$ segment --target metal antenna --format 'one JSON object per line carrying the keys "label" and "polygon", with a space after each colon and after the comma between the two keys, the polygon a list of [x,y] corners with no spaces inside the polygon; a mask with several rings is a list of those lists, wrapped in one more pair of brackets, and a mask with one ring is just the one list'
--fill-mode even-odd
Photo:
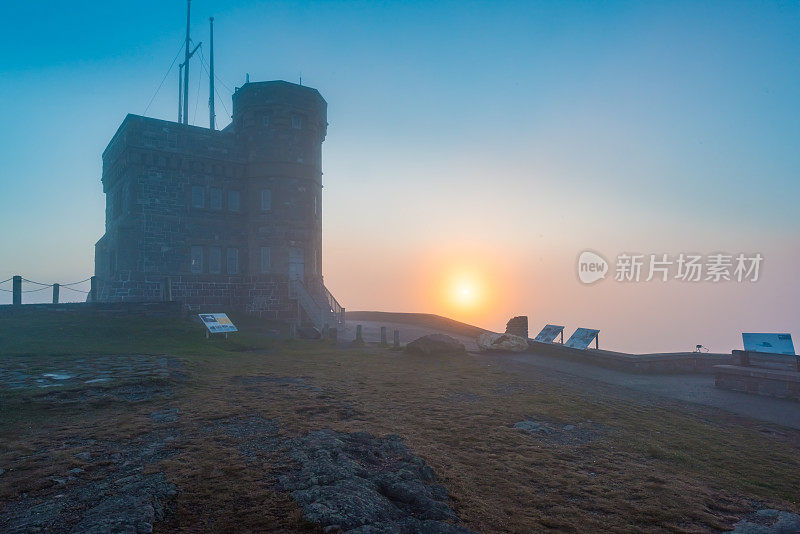
{"label": "metal antenna", "polygon": [[184,96],[183,107],[183,123],[188,125],[188,105],[189,83],[189,60],[191,56],[190,49],[190,16],[191,0],[187,0],[187,19],[185,43],[185,47],[184,76],[184,87],[183,92]]}
{"label": "metal antenna", "polygon": [[179,89],[178,112],[178,123],[182,123],[182,116],[183,106],[182,102],[183,94],[183,80],[182,82],[183,74],[183,64],[180,64],[179,69]]}
{"label": "metal antenna", "polygon": [[209,17],[210,25],[210,62],[209,85],[209,126],[210,130],[215,130],[215,120],[214,97],[215,93],[214,86],[214,61],[213,26],[214,17]]}

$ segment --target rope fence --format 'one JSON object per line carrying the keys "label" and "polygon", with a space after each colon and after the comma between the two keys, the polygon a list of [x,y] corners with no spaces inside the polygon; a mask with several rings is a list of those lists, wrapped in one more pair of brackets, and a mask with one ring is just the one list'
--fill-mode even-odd
{"label": "rope fence", "polygon": [[[63,288],[73,292],[92,296],[93,291],[95,290],[94,277],[89,277],[78,281],[66,283],[46,283],[32,280],[19,276],[14,276],[0,282],[0,286],[11,282],[13,287],[10,289],[0,287],[0,292],[12,294],[12,304],[17,305],[21,304],[21,298],[23,293],[37,293],[48,289],[52,289],[53,295],[52,303],[59,303],[60,289]],[[89,290],[85,290],[74,287],[87,282],[91,282],[91,286]],[[23,289],[23,283],[35,286],[40,286],[33,289]]]}

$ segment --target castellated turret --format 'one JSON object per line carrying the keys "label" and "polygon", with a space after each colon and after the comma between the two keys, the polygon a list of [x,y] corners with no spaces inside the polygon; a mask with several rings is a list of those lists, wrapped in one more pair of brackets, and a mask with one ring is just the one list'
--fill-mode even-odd
{"label": "castellated turret", "polygon": [[100,301],[148,301],[169,298],[182,302],[187,309],[200,312],[243,311],[301,326],[344,328],[344,311],[322,283],[322,146],[327,130],[327,104],[316,89],[282,81],[246,83],[233,94],[233,122],[220,131],[128,114],[103,154],[103,188],[106,195],[106,233],[96,245],[95,266]]}

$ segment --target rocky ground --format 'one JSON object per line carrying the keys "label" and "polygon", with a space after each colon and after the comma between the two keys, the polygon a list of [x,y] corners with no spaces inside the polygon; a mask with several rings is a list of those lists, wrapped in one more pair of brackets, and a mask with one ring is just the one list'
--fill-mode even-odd
{"label": "rocky ground", "polygon": [[[437,484],[435,472],[396,435],[379,438],[364,432],[346,433],[325,429],[297,436],[281,432],[279,422],[253,414],[208,420],[188,431],[181,426],[181,409],[170,406],[147,413],[150,430],[123,440],[82,439],[76,435],[59,443],[51,443],[28,455],[4,460],[0,481],[9,495],[21,478],[29,476],[30,469],[19,468],[14,464],[43,465],[56,455],[71,466],[6,499],[0,509],[0,531],[12,533],[150,533],[168,512],[171,499],[181,490],[156,468],[161,462],[181,453],[176,444],[222,436],[232,441],[244,460],[255,468],[261,461],[280,466],[269,482],[279,491],[289,493],[302,510],[303,520],[328,532],[400,532],[467,533],[471,530],[458,526],[459,518],[448,505],[449,494],[444,486]],[[82,359],[59,362],[59,367],[43,373],[19,361],[0,372],[7,380],[6,389],[35,392],[25,400],[45,406],[95,405],[112,402],[134,407],[158,399],[169,401],[186,379],[181,362],[165,357],[108,357],[95,358],[91,364]],[[291,388],[322,394],[322,389],[308,384],[302,377],[233,376],[231,384],[261,394],[264,388]],[[324,414],[335,410],[341,418],[353,417],[353,408],[332,399],[316,411]]]}
{"label": "rocky ground", "polygon": [[312,342],[253,345],[221,340],[212,345],[201,337],[178,356],[165,354],[0,356],[0,532],[445,532],[662,532],[666,531],[763,533],[790,532],[800,524],[796,502],[800,473],[800,433],[784,428],[769,428],[706,409],[674,404],[665,406],[573,377],[562,380],[500,368],[494,357],[472,354],[422,356],[368,345],[359,347]]}

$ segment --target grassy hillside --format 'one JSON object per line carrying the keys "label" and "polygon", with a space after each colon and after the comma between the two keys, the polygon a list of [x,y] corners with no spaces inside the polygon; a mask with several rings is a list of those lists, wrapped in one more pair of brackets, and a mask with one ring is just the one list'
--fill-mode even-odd
{"label": "grassy hillside", "polygon": [[[580,378],[517,373],[497,367],[490,356],[473,355],[426,358],[369,345],[357,348],[322,342],[276,340],[269,324],[239,317],[241,334],[207,341],[200,325],[187,320],[105,319],[44,315],[0,323],[0,469],[0,531],[10,511],[43,500],[71,499],[102,482],[120,480],[119,466],[141,466],[141,473],[161,472],[179,488],[156,532],[239,531],[312,531],[289,494],[276,490],[275,475],[287,462],[277,459],[259,425],[274,425],[282,436],[294,437],[323,428],[383,436],[396,433],[431,467],[450,493],[452,506],[468,527],[480,532],[534,532],[551,529],[567,532],[700,532],[726,530],[757,505],[798,511],[800,433],[674,402],[664,405]],[[529,432],[514,428],[515,422],[537,420],[547,432]]]}

